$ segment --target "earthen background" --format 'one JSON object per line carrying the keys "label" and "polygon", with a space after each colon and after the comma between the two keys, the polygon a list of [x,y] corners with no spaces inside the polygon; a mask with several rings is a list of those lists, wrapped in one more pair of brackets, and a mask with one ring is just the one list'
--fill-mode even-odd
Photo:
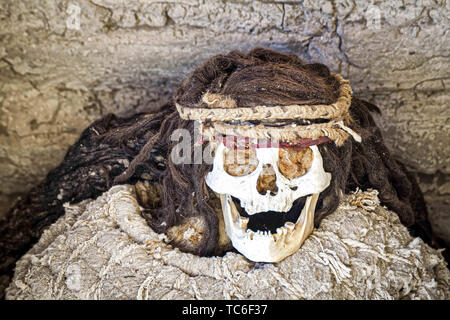
{"label": "earthen background", "polygon": [[121,0],[59,0],[31,1],[0,0],[0,217],[19,194],[25,193],[45,177],[46,173],[61,161],[68,147],[75,142],[82,130],[93,121],[110,112],[120,115],[153,111],[170,99],[173,91],[187,74],[210,56],[236,49],[245,51],[258,46],[298,55],[307,61],[323,63],[350,80],[356,95],[378,105],[384,114],[376,117],[389,148],[418,178],[426,199],[434,230],[450,243],[450,36],[450,1],[362,1],[357,0],[309,1],[185,0],[181,1]]}

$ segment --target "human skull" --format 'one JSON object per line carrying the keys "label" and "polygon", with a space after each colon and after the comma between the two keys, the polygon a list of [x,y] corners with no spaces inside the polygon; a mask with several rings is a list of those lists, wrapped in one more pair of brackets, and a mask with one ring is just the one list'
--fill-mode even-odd
{"label": "human skull", "polygon": [[[227,161],[230,152],[237,152],[228,148],[221,142],[216,147],[213,163],[213,169],[206,177],[206,184],[220,196],[226,232],[235,248],[250,260],[260,262],[278,262],[297,251],[313,229],[315,207],[320,193],[330,185],[331,175],[324,170],[322,157],[316,145],[297,151],[275,148],[259,148],[246,151],[246,160],[238,163],[234,161]],[[258,230],[248,222],[261,217],[278,220],[285,223],[274,230]],[[293,203],[304,203],[302,210]],[[294,217],[294,221],[288,221],[288,217]]]}

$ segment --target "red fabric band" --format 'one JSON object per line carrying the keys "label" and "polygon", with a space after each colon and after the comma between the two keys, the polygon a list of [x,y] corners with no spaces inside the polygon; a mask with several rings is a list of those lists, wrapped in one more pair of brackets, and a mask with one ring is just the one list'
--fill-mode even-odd
{"label": "red fabric band", "polygon": [[[321,137],[317,139],[305,138],[294,141],[274,142],[267,140],[258,139],[258,143],[250,143],[250,138],[244,137],[230,136],[225,137],[216,137],[216,139],[220,139],[224,145],[230,149],[238,149],[240,150],[245,149],[268,148],[294,148],[294,149],[310,147],[310,146],[317,145],[328,142],[332,142],[331,138],[325,137]],[[203,137],[200,137],[199,145],[204,143]]]}

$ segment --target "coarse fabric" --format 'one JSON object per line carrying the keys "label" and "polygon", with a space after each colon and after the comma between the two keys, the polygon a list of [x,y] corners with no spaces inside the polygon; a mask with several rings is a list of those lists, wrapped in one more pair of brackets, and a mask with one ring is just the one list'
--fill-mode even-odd
{"label": "coarse fabric", "polygon": [[251,262],[240,254],[231,251],[222,257],[201,257],[183,252],[166,243],[167,237],[152,230],[141,215],[141,209],[136,199],[135,187],[131,185],[120,185],[111,188],[95,200],[86,200],[76,205],[65,205],[65,214],[45,231],[37,244],[17,262],[14,277],[6,292],[6,299],[449,299],[450,273],[440,252],[430,247],[419,238],[412,238],[395,213],[379,205],[376,189],[363,192],[359,190],[343,197],[337,210],[322,220],[319,228],[315,229],[296,253],[277,264],[264,264]]}

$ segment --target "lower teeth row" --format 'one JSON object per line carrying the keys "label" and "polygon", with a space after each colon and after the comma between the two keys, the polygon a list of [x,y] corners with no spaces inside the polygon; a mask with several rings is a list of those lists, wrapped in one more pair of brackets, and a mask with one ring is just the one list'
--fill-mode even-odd
{"label": "lower teeth row", "polygon": [[[257,234],[265,236],[269,236],[273,234],[269,231],[262,231],[260,230],[256,231],[256,232],[250,229],[246,229],[246,232],[249,234]],[[288,227],[285,224],[285,226],[278,228],[276,234],[280,235],[284,233],[284,234],[289,232],[293,230],[293,227],[292,229]]]}

